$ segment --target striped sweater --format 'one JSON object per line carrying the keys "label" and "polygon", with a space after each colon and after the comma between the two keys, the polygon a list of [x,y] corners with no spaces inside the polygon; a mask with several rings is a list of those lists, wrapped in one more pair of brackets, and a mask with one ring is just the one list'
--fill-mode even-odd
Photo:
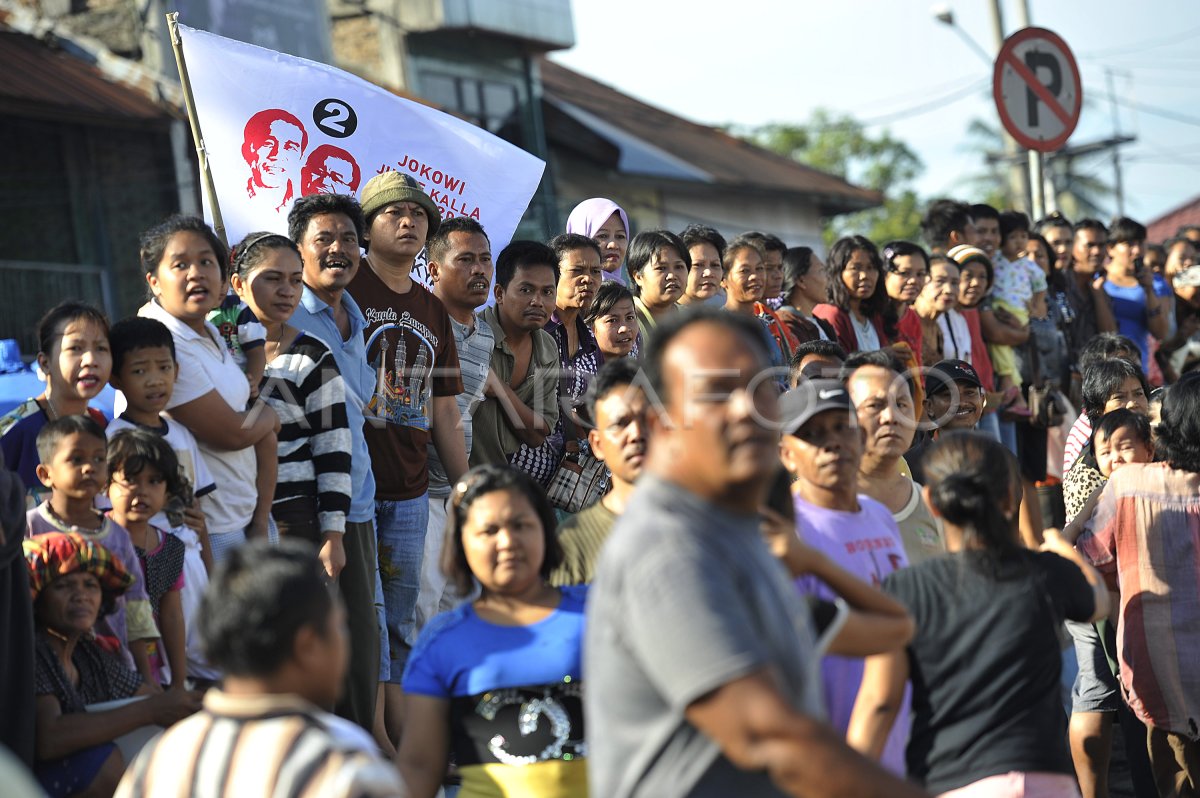
{"label": "striped sweater", "polygon": [[231,695],[212,689],[205,696],[203,710],[171,727],[145,746],[125,774],[116,794],[122,798],[155,798],[159,796],[194,796],[210,798],[241,798],[251,796],[282,798],[380,798],[405,795],[397,770],[379,755],[371,738],[363,730],[344,720],[328,714],[296,695]]}
{"label": "striped sweater", "polygon": [[259,396],[279,415],[281,427],[278,437],[278,479],[274,499],[276,503],[300,497],[317,497],[318,527],[323,532],[344,532],[352,494],[351,476],[352,442],[346,410],[346,387],[328,346],[314,336],[301,333],[285,353],[278,355],[267,364]]}

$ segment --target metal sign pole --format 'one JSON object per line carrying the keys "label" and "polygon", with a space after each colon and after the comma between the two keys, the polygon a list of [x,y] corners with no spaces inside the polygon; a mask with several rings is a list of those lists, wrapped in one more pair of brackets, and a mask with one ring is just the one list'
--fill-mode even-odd
{"label": "metal sign pole", "polygon": [[1028,153],[1028,164],[1031,204],[1031,218],[1035,221],[1045,216],[1045,191],[1043,175],[1043,157],[1042,152],[1030,149]]}

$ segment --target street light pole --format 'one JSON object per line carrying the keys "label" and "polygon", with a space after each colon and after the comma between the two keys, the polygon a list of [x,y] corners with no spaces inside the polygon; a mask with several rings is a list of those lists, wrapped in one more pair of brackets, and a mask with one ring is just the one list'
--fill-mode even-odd
{"label": "street light pole", "polygon": [[[1008,175],[1009,193],[1014,199],[1014,203],[1020,202],[1030,207],[1029,175],[1019,162],[1020,146],[1001,124],[1000,130],[1005,152],[1011,164]],[[933,15],[940,22],[952,28],[989,67],[994,67],[995,54],[990,54],[961,27],[957,23],[950,7],[941,6],[933,8]],[[993,0],[989,5],[994,37],[995,53],[999,52],[1004,43],[1003,16],[999,0]]]}

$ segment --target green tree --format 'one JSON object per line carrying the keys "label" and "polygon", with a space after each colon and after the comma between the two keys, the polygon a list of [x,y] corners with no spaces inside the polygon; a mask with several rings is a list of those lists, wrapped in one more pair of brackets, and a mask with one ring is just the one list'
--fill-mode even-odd
{"label": "green tree", "polygon": [[880,207],[827,219],[824,234],[828,244],[842,235],[854,233],[863,234],[880,244],[891,239],[919,240],[922,203],[912,185],[924,168],[922,161],[908,145],[886,130],[875,135],[850,116],[836,115],[827,109],[817,109],[805,124],[777,123],[733,129],[733,133],[755,144],[810,166],[839,176],[851,183],[882,192],[885,203]]}

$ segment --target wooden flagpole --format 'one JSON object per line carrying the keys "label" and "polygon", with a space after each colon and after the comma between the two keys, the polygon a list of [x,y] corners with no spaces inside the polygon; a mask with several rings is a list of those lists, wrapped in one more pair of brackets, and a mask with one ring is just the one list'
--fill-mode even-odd
{"label": "wooden flagpole", "polygon": [[212,214],[214,231],[228,246],[228,241],[208,160],[206,146],[202,135],[182,46],[182,42],[178,25],[178,12],[166,13],[166,17],[173,50],[182,86],[186,109],[198,159],[203,189],[207,197]]}

